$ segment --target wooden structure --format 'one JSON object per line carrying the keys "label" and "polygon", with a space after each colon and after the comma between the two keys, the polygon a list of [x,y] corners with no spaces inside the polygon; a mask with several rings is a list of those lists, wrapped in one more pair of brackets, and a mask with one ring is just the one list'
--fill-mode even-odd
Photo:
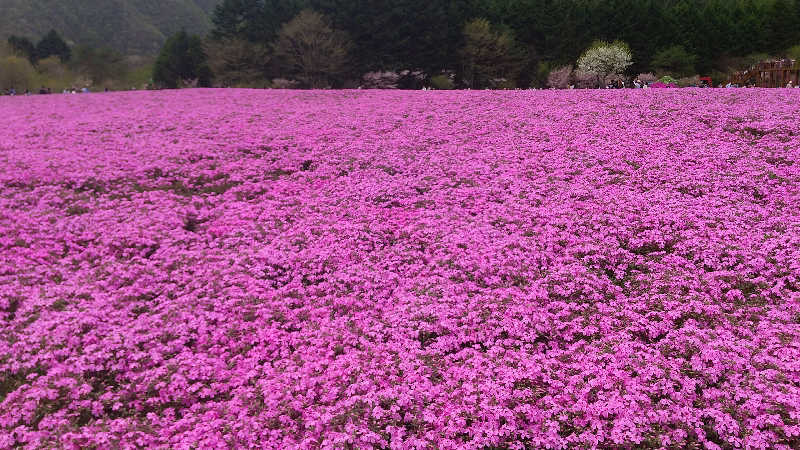
{"label": "wooden structure", "polygon": [[785,59],[784,60],[766,61],[757,64],[745,71],[736,73],[732,76],[731,83],[741,86],[755,85],[756,87],[773,88],[785,87],[791,81],[793,86],[797,86],[800,81],[800,61]]}

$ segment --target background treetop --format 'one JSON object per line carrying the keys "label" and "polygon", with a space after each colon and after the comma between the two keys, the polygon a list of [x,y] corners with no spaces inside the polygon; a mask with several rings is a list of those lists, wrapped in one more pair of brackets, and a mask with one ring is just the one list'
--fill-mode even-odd
{"label": "background treetop", "polygon": [[653,69],[651,65],[656,54],[682,48],[699,72],[728,69],[721,66],[723,57],[743,56],[755,53],[779,54],[800,42],[800,0],[435,0],[421,2],[414,0],[224,0],[213,13],[214,36],[242,37],[254,41],[272,41],[281,27],[305,7],[329,16],[335,28],[348,32],[354,42],[354,53],[359,71],[411,68],[420,68],[431,72],[443,69],[457,69],[460,63],[459,49],[464,45],[463,25],[476,18],[483,18],[496,27],[506,27],[513,35],[519,46],[526,48],[530,59],[560,65],[572,63],[595,40],[622,40],[630,45],[634,64],[630,71],[643,72]]}

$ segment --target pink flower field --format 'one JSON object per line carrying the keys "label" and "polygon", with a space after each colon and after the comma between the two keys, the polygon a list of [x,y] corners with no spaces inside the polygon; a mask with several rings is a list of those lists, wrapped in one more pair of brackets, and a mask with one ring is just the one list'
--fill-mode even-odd
{"label": "pink flower field", "polygon": [[196,90],[0,98],[0,448],[440,448],[800,448],[800,90],[680,90],[461,92]]}

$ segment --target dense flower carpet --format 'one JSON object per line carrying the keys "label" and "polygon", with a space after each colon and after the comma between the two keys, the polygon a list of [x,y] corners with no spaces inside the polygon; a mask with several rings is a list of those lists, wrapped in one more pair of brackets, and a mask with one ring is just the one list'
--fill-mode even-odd
{"label": "dense flower carpet", "polygon": [[465,92],[197,90],[0,98],[0,448],[452,448],[799,448],[800,439],[800,90],[670,90]]}

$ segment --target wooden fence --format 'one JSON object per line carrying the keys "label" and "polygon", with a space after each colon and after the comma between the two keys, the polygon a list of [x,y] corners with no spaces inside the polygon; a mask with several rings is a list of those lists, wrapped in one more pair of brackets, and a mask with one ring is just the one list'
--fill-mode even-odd
{"label": "wooden fence", "polygon": [[759,63],[745,71],[733,74],[731,82],[740,86],[753,85],[758,87],[773,88],[784,87],[791,81],[793,86],[797,86],[800,81],[800,61],[786,59],[775,61],[767,61]]}

